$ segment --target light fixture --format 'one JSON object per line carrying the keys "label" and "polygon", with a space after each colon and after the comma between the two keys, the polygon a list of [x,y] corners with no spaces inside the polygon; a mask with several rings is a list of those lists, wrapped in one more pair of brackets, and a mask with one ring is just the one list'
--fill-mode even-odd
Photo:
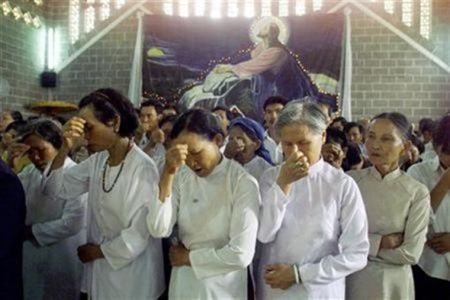
{"label": "light fixture", "polygon": [[43,1],[41,0],[34,0],[34,3],[39,6],[43,4]]}
{"label": "light fixture", "polygon": [[13,10],[13,12],[12,10],[15,19],[18,20],[23,16],[23,13],[20,7],[16,6]]}
{"label": "light fixture", "polygon": [[9,2],[10,1],[4,1],[1,6],[3,10],[3,14],[6,16],[10,13],[12,12],[12,8]]}
{"label": "light fixture", "polygon": [[29,12],[25,12],[27,13],[23,14],[23,18],[25,23],[28,25],[32,23],[33,21],[33,19],[30,13]]}
{"label": "light fixture", "polygon": [[33,26],[36,28],[40,28],[42,25],[42,23],[39,17],[37,16],[35,16],[32,20]]}

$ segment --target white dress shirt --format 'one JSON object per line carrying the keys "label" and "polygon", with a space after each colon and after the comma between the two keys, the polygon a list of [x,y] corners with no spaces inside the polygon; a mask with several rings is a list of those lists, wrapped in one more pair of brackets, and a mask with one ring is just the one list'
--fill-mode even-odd
{"label": "white dress shirt", "polygon": [[260,178],[264,171],[273,166],[270,164],[260,156],[256,155],[252,160],[245,164],[243,166],[246,171],[256,179],[259,181]]}
{"label": "white dress shirt", "polygon": [[269,151],[272,161],[274,165],[278,165],[282,163],[283,161],[283,154],[282,150],[281,145],[276,143],[269,135],[267,131],[266,132],[265,138],[264,140],[264,144],[265,148]]}
{"label": "white dress shirt", "polygon": [[[293,183],[290,193],[286,196],[276,182],[281,166],[269,169],[263,175],[260,182],[262,201],[258,238],[263,244],[262,255],[257,282],[257,299],[343,299],[345,295],[345,277],[350,274],[361,269],[366,265],[369,246],[367,232],[367,220],[361,196],[358,187],[348,175],[321,160],[311,166],[307,176]],[[266,285],[263,278],[264,266],[272,263],[281,263],[294,264],[298,265],[301,283],[292,285],[288,290],[273,289]]]}

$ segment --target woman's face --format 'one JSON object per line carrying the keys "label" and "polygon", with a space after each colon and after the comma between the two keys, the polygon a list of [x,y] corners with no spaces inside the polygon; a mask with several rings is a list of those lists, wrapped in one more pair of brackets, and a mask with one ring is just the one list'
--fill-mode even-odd
{"label": "woman's face", "polygon": [[285,158],[287,159],[291,154],[297,151],[300,151],[307,157],[310,164],[314,164],[320,159],[322,146],[325,141],[325,131],[320,134],[311,131],[307,125],[293,124],[282,127],[280,131],[280,140]]}
{"label": "woman's face", "polygon": [[237,144],[242,147],[242,151],[239,151],[235,157],[236,160],[242,164],[246,163],[255,157],[255,153],[261,145],[260,141],[259,143],[250,138],[239,126],[233,126],[229,131],[229,142],[233,142]]}
{"label": "woman's face", "polygon": [[28,153],[28,157],[38,170],[43,171],[48,164],[54,159],[58,152],[58,150],[49,142],[35,134],[31,134],[24,140],[24,144],[28,145],[29,147]]}
{"label": "woman's face", "polygon": [[404,141],[400,132],[390,120],[386,119],[376,119],[370,123],[367,138],[365,143],[370,162],[379,169],[384,167],[397,166],[399,163],[400,157],[408,150],[406,142]]}
{"label": "woman's face", "polygon": [[219,162],[221,158],[221,155],[219,149],[219,145],[223,138],[221,135],[218,135],[211,141],[198,134],[186,131],[182,131],[171,143],[172,145],[177,144],[184,144],[188,146],[188,155],[186,161],[187,166],[200,177],[206,177],[212,172]]}
{"label": "woman's face", "polygon": [[107,124],[103,123],[96,118],[94,114],[93,108],[89,105],[80,110],[79,117],[86,121],[84,132],[84,137],[87,142],[87,147],[90,152],[98,152],[106,150],[112,147],[115,143],[117,139],[118,135],[115,131],[115,128],[119,129],[118,121],[111,121]]}

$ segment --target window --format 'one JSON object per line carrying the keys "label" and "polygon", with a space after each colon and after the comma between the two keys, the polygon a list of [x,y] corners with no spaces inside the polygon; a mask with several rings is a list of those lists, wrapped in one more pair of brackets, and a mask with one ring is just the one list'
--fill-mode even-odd
{"label": "window", "polygon": [[101,3],[100,10],[100,20],[102,21],[108,19],[110,16],[110,0],[100,0],[100,5]]}
{"label": "window", "polygon": [[385,11],[391,14],[393,14],[395,10],[395,5],[394,0],[384,0],[384,7]]}
{"label": "window", "polygon": [[278,14],[280,17],[284,17],[289,15],[289,0],[279,0],[279,9]]}
{"label": "window", "polygon": [[272,14],[272,5],[271,0],[262,0],[261,5],[261,16],[271,16]]}
{"label": "window", "polygon": [[188,17],[189,15],[189,1],[187,0],[179,0],[179,15],[182,17]]}
{"label": "window", "polygon": [[173,1],[171,0],[165,0],[163,3],[163,12],[167,15],[173,15]]}
{"label": "window", "polygon": [[410,27],[412,26],[413,18],[413,0],[403,0],[402,3],[402,20],[404,24]]}
{"label": "window", "polygon": [[313,7],[313,11],[318,11],[322,9],[323,4],[323,0],[313,0],[312,7]]}
{"label": "window", "polygon": [[222,7],[222,0],[213,0],[215,1],[211,1],[211,10],[210,14],[211,18],[220,18],[222,17],[221,13]]}
{"label": "window", "polygon": [[237,17],[239,13],[238,0],[228,0],[228,17]]}
{"label": "window", "polygon": [[69,7],[69,35],[70,41],[72,44],[76,42],[79,38],[80,32],[80,0],[70,0]]}
{"label": "window", "polygon": [[124,6],[126,1],[124,0],[116,0],[115,3],[115,7],[116,9],[120,9]]}
{"label": "window", "polygon": [[295,11],[296,15],[304,15],[306,13],[305,0],[296,0],[296,2]]}
{"label": "window", "polygon": [[254,17],[255,13],[255,7],[254,0],[245,0],[244,13],[245,17],[250,17],[248,18]]}
{"label": "window", "polygon": [[430,37],[431,29],[431,0],[420,0],[420,34],[424,37],[428,39]]}
{"label": "window", "polygon": [[84,13],[84,31],[87,33],[91,32],[94,29],[95,25],[95,9],[93,5],[94,3],[95,5],[95,0],[86,0],[87,6]]}
{"label": "window", "polygon": [[196,0],[195,3],[195,16],[204,16],[205,10],[205,0]]}

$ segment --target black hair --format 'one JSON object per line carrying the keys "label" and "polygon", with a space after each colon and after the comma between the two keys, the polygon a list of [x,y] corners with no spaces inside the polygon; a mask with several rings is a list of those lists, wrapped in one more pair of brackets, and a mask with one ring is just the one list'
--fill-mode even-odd
{"label": "black hair", "polygon": [[182,131],[186,130],[186,131],[198,134],[211,141],[212,141],[217,134],[219,134],[225,137],[224,133],[219,122],[218,118],[211,113],[203,109],[191,109],[180,115],[174,125],[170,137],[172,139],[176,139]]}
{"label": "black hair", "polygon": [[410,140],[413,145],[416,146],[420,154],[421,154],[425,151],[425,147],[423,142],[414,134],[412,134]]}
{"label": "black hair", "polygon": [[359,146],[353,143],[349,143],[347,146],[346,159],[346,164],[348,169],[351,169],[351,167],[360,163],[363,161],[363,157],[360,149]]}
{"label": "black hair", "polygon": [[231,122],[234,118],[234,115],[227,107],[219,105],[220,106],[215,106],[212,110],[212,112],[215,112],[220,110],[225,111],[227,119]]}
{"label": "black hair", "polygon": [[326,143],[336,143],[340,145],[342,149],[346,148],[347,146],[347,139],[344,133],[341,131],[335,128],[327,128],[326,133]]}
{"label": "black hair", "polygon": [[166,104],[163,108],[162,110],[171,109],[175,110],[176,114],[180,113],[179,112],[176,106],[177,105],[171,104]]}
{"label": "black hair", "polygon": [[348,133],[352,128],[357,127],[362,135],[366,134],[365,133],[365,129],[362,125],[355,122],[349,122],[345,124],[344,125],[344,130],[343,128],[344,133]]}
{"label": "black hair", "polygon": [[148,107],[152,106],[154,107],[157,114],[161,114],[163,110],[163,106],[157,101],[153,99],[148,99],[141,103],[140,108],[139,110],[141,111],[143,107]]}
{"label": "black hair", "polygon": [[11,123],[5,128],[5,133],[11,130],[15,130],[19,136],[20,135],[23,134],[24,131],[28,123],[26,121],[22,120],[18,120]]}
{"label": "black hair", "polygon": [[82,98],[79,104],[80,109],[89,105],[93,107],[95,117],[101,122],[105,124],[111,121],[116,117],[120,117],[120,126],[118,134],[123,137],[132,137],[139,124],[138,119],[133,106],[127,97],[126,97],[116,90],[109,88],[103,88],[105,89],[100,89]]}
{"label": "black hair", "polygon": [[419,131],[422,133],[427,131],[431,133],[433,133],[437,123],[430,118],[424,118],[419,121]]}
{"label": "black hair", "polygon": [[330,125],[331,126],[335,123],[341,122],[344,127],[346,123],[347,125],[348,121],[343,117],[341,116],[339,117],[335,117],[337,118],[333,119]]}
{"label": "black hair", "polygon": [[169,115],[165,117],[160,121],[159,122],[159,128],[160,128],[166,123],[171,123],[175,124],[176,120],[177,120],[178,116],[174,115]]}
{"label": "black hair", "polygon": [[287,105],[288,101],[286,98],[279,96],[272,96],[268,98],[267,98],[264,103],[263,108],[265,111],[267,106],[275,104],[281,104],[283,107]]}
{"label": "black hair", "polygon": [[386,119],[393,123],[396,128],[398,129],[404,140],[411,140],[412,132],[412,126],[406,116],[398,112],[385,112],[377,115],[371,120],[373,121],[379,119]]}
{"label": "black hair", "polygon": [[450,115],[446,115],[438,122],[434,132],[433,135],[433,144],[435,148],[441,147],[441,151],[446,154],[450,154]]}
{"label": "black hair", "polygon": [[23,117],[21,113],[22,112],[16,111],[11,111],[9,112],[11,116],[14,121],[23,121]]}
{"label": "black hair", "polygon": [[56,149],[60,149],[62,145],[63,140],[62,139],[62,133],[61,129],[55,121],[50,120],[40,119],[41,120],[36,120],[28,124],[25,130],[26,132],[22,139],[24,140],[31,135],[36,135],[48,142]]}

